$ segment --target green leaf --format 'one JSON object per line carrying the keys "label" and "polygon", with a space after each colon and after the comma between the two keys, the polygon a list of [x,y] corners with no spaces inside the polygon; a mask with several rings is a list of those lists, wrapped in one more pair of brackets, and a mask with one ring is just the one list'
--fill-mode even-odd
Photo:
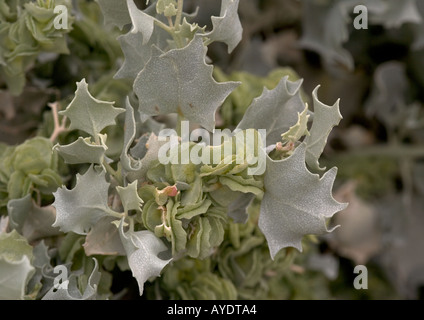
{"label": "green leaf", "polygon": [[93,269],[88,279],[88,283],[82,295],[78,285],[78,280],[77,274],[73,273],[69,276],[69,282],[67,288],[63,288],[62,286],[58,288],[52,287],[41,300],[95,300],[97,296],[97,288],[102,274],[98,270],[99,268],[97,260],[93,258],[95,264]]}
{"label": "green leaf", "polygon": [[192,23],[194,24],[189,23],[185,17],[184,16],[182,23],[179,27],[179,28],[175,33],[176,35],[189,40],[190,41],[193,39],[196,33],[203,33],[206,27],[207,26],[200,28],[198,24],[196,23]]}
{"label": "green leaf", "polygon": [[22,144],[16,147],[12,161],[14,169],[17,171],[21,171],[27,174],[36,174],[40,173],[43,169],[52,167],[53,157],[52,150],[52,144],[49,139],[42,137],[36,137],[26,141]]}
{"label": "green leaf", "polygon": [[55,236],[59,234],[59,230],[51,226],[55,221],[55,210],[52,206],[44,207],[40,207],[36,205],[29,194],[23,198],[10,200],[7,205],[10,227],[16,230],[26,238],[31,243],[34,241],[47,237]]}
{"label": "green leaf", "polygon": [[163,14],[168,17],[169,16],[175,16],[177,13],[177,8],[176,10],[177,2],[174,0],[158,0],[156,5],[156,9],[157,13],[162,14]]}
{"label": "green leaf", "polygon": [[312,94],[313,97],[314,113],[312,126],[310,130],[310,135],[305,138],[306,148],[306,162],[311,169],[316,170],[325,170],[325,168],[320,168],[318,160],[323,151],[327,141],[327,139],[333,127],[339,124],[339,123],[342,118],[339,108],[339,99],[332,107],[324,104],[318,100],[317,93],[319,86],[317,86],[314,90]]}
{"label": "green leaf", "polygon": [[131,19],[126,1],[121,0],[121,2],[118,6],[116,0],[96,0],[100,7],[104,17],[105,24],[110,24],[115,25],[122,30],[124,26],[131,23]]}
{"label": "green leaf", "polygon": [[62,115],[70,118],[71,122],[69,129],[77,129],[88,133],[97,140],[100,133],[105,127],[115,124],[115,119],[117,115],[126,111],[123,109],[113,107],[114,102],[103,101],[96,99],[89,93],[86,81],[84,79],[77,83],[77,89],[75,93],[75,96],[71,102],[64,111],[58,112]]}
{"label": "green leaf", "polygon": [[107,149],[105,142],[102,135],[100,135],[100,145],[94,144],[91,142],[91,138],[86,138],[80,137],[74,142],[70,144],[66,145],[61,145],[57,144],[53,147],[65,161],[65,163],[72,164],[93,163],[97,164],[101,164],[104,158],[104,155]]}
{"label": "green leaf", "polygon": [[313,174],[306,169],[305,160],[306,145],[303,143],[297,147],[292,155],[286,159],[274,161],[267,156],[267,169],[264,176],[265,191],[261,205],[258,225],[265,236],[273,259],[279,250],[286,247],[294,247],[302,251],[301,241],[303,236],[309,234],[322,234],[333,230],[327,230],[326,220],[345,208],[346,204],[338,203],[332,196],[331,192],[337,169],[333,168],[327,172],[320,178],[318,174]]}
{"label": "green leaf", "polygon": [[163,260],[157,256],[168,249],[166,245],[150,231],[144,230],[135,232],[131,230],[124,232],[123,228],[123,224],[121,221],[120,230],[120,236],[128,258],[128,262],[133,274],[137,281],[139,286],[140,296],[143,294],[144,284],[149,278],[159,276],[162,270],[171,260]]}
{"label": "green leaf", "polygon": [[134,210],[141,211],[141,206],[143,202],[143,200],[139,197],[137,189],[137,180],[136,180],[129,184],[125,187],[117,186],[116,188],[119,195],[124,208],[125,212],[128,212],[130,210]]}
{"label": "green leaf", "polygon": [[[198,123],[210,131],[214,131],[216,109],[222,104],[225,99],[238,84],[234,82],[218,83],[212,78],[212,71],[213,67],[205,63],[206,52],[207,48],[203,44],[202,38],[197,36],[185,47],[181,49],[174,49],[163,53],[155,46],[150,60],[138,75],[134,83],[134,91],[139,98],[139,112],[149,115],[155,115],[173,113],[177,113],[189,120]],[[166,83],[166,88],[158,96],[156,87],[162,87]]]}
{"label": "green leaf", "polygon": [[55,227],[60,227],[60,231],[67,232],[71,231],[83,235],[87,234],[88,230],[96,224],[101,218],[111,214],[117,214],[108,207],[108,192],[109,184],[105,178],[105,171],[103,170],[98,173],[92,165],[83,175],[77,174],[77,181],[75,187],[71,190],[66,189],[66,187],[59,188],[54,194],[55,200],[53,204],[57,212],[56,219],[53,225]]}
{"label": "green leaf", "polygon": [[253,128],[257,130],[262,129],[266,129],[266,146],[273,144],[281,140],[281,134],[287,131],[292,126],[296,124],[298,120],[297,114],[305,110],[305,106],[300,95],[301,80],[293,82],[288,80],[288,76],[283,77],[275,88],[271,90],[264,88],[263,93],[258,97],[254,99],[252,103],[246,111],[242,119],[238,125],[235,131]]}
{"label": "green leaf", "polygon": [[15,230],[13,230],[9,233],[0,233],[0,256],[9,260],[7,261],[16,261],[21,260],[22,256],[26,256],[31,261],[33,256],[32,251],[32,247],[28,243],[28,241]]}
{"label": "green leaf", "polygon": [[305,135],[309,135],[307,128],[308,118],[309,120],[308,108],[306,104],[303,113],[298,113],[298,122],[294,125],[286,132],[281,135],[282,136],[282,140],[285,141],[297,142],[301,137]]}
{"label": "green leaf", "polygon": [[241,40],[242,38],[242,26],[237,12],[239,4],[239,0],[222,0],[221,5],[221,9],[220,16],[211,18],[213,26],[212,31],[203,35],[209,38],[213,41],[218,41],[226,43],[228,47],[228,53],[231,53]]}

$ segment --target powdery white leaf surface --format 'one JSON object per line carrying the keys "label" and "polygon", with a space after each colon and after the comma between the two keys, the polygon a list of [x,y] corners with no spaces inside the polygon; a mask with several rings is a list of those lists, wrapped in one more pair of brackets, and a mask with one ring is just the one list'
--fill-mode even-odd
{"label": "powdery white leaf surface", "polygon": [[108,206],[108,192],[109,184],[105,178],[105,171],[103,170],[99,173],[91,166],[83,175],[77,174],[77,181],[75,186],[71,191],[65,187],[61,187],[53,194],[55,198],[53,205],[56,209],[56,219],[53,225],[55,227],[60,227],[60,231],[67,232],[71,231],[83,235],[87,234],[88,230],[97,223],[99,219],[107,215],[112,211]]}
{"label": "powdery white leaf surface", "polygon": [[164,50],[167,45],[166,40],[170,38],[167,33],[162,29],[155,27],[156,29],[147,44],[140,40],[143,36],[142,34],[129,32],[127,34],[117,37],[125,57],[124,63],[122,65],[113,78],[124,78],[135,79],[138,73],[142,70],[149,60],[151,56],[152,44]]}
{"label": "powdery white leaf surface", "polygon": [[106,127],[115,124],[115,119],[117,115],[125,111],[125,109],[117,108],[113,107],[114,102],[102,101],[95,98],[89,93],[86,81],[84,79],[77,83],[77,89],[75,93],[75,96],[71,102],[64,111],[59,112],[60,114],[68,117],[71,122],[69,129],[71,130],[76,129],[86,132],[95,138]]}
{"label": "powdery white leaf surface", "polygon": [[275,88],[271,90],[265,88],[260,96],[254,99],[252,103],[246,111],[236,130],[253,129],[266,129],[267,141],[266,145],[274,144],[281,140],[281,134],[287,131],[292,126],[296,124],[298,120],[298,114],[305,110],[305,106],[300,95],[301,80],[294,82],[289,81],[287,76],[283,77]]}
{"label": "powdery white leaf surface", "polygon": [[140,296],[143,294],[144,284],[150,277],[157,277],[160,275],[161,271],[171,260],[164,260],[158,257],[159,254],[168,250],[166,245],[150,231],[144,230],[135,232],[133,231],[123,232],[123,225],[121,222],[120,229],[120,236],[128,258],[128,262],[133,274],[137,281],[139,286]]}
{"label": "powdery white leaf surface", "polygon": [[228,47],[228,53],[231,53],[241,40],[243,31],[241,23],[239,18],[238,13],[239,0],[222,0],[221,5],[221,9],[219,18],[214,16],[211,18],[213,27],[212,31],[211,31],[203,35],[209,37],[213,41],[218,41],[226,43]]}
{"label": "powdery white leaf surface", "polygon": [[[117,26],[121,31],[125,25],[131,23],[131,19],[126,2],[121,0],[120,1],[119,5],[117,5],[117,0],[96,0],[99,5],[104,17],[105,24],[111,24]],[[133,0],[130,1],[133,2]]]}
{"label": "powdery white leaf surface", "polygon": [[[141,10],[139,10],[133,0],[128,0],[126,1],[129,13],[131,19],[132,25],[131,33],[141,33],[143,37],[142,44],[146,44],[150,39],[153,33],[154,28],[154,24],[155,18],[151,15]],[[156,6],[151,4],[149,8]]]}
{"label": "powdery white leaf surface", "polygon": [[307,170],[305,163],[305,157],[306,145],[303,143],[298,146],[290,157],[282,160],[273,160],[267,156],[267,169],[264,176],[265,191],[261,205],[258,226],[266,237],[272,259],[281,248],[292,247],[302,251],[301,241],[304,236],[310,234],[322,234],[333,231],[327,229],[326,220],[345,208],[346,204],[339,203],[332,197],[332,187],[337,171],[336,167],[329,170],[320,178],[318,174],[313,174]]}
{"label": "powdery white leaf surface", "polygon": [[[138,75],[134,83],[134,91],[139,99],[139,112],[151,116],[160,114],[177,113],[189,120],[201,125],[209,131],[213,131],[215,126],[215,111],[223,103],[226,98],[240,83],[234,82],[217,83],[212,76],[213,66],[205,63],[207,47],[203,43],[202,37],[196,36],[187,46],[181,49],[174,49],[164,53],[154,46],[150,60]],[[165,89],[158,94],[156,87],[166,84]]]}
{"label": "powdery white leaf surface", "polygon": [[66,145],[62,145],[56,144],[54,148],[64,160],[66,162],[64,163],[73,164],[90,163],[101,164],[104,158],[104,155],[107,149],[107,147],[102,140],[100,145],[92,144],[91,142],[91,138],[87,138],[79,137],[77,140],[70,144]]}
{"label": "powdery white leaf surface", "polygon": [[326,168],[320,168],[318,160],[322,153],[327,142],[328,137],[333,127],[339,124],[339,123],[342,118],[339,107],[339,101],[338,99],[332,107],[324,104],[318,100],[317,93],[319,86],[317,86],[312,93],[314,109],[313,123],[309,132],[310,133],[304,140],[307,146],[306,149],[306,162],[311,169],[316,170],[323,170]]}
{"label": "powdery white leaf surface", "polygon": [[73,273],[69,277],[69,282],[67,288],[60,287],[58,288],[52,287],[41,300],[96,300],[97,294],[97,288],[101,277],[101,273],[99,271],[97,259],[93,258],[95,264],[93,269],[88,279],[87,285],[83,294],[81,292],[78,287],[78,278],[77,274]]}

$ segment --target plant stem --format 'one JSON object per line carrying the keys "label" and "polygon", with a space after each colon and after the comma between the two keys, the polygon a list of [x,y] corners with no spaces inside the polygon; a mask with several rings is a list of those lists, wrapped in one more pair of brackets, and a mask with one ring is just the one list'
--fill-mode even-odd
{"label": "plant stem", "polygon": [[67,130],[66,125],[66,120],[67,120],[66,116],[63,117],[61,123],[59,123],[58,108],[59,105],[58,102],[50,103],[47,105],[52,109],[52,113],[54,124],[54,130],[51,135],[49,139],[53,143],[57,138],[59,134]]}
{"label": "plant stem", "polygon": [[177,12],[175,20],[175,29],[178,30],[181,24],[182,15],[183,7],[184,0],[178,0],[177,5]]}
{"label": "plant stem", "polygon": [[119,219],[122,219],[125,215],[125,213],[120,213],[113,210],[109,208],[110,209],[106,212],[110,215]]}
{"label": "plant stem", "polygon": [[174,34],[174,28],[167,25],[157,19],[154,19],[154,23],[159,27],[166,31],[172,35]]}
{"label": "plant stem", "polygon": [[104,159],[102,163],[107,172],[121,185],[123,184],[122,178],[118,173],[118,172],[113,169]]}
{"label": "plant stem", "polygon": [[174,25],[171,17],[169,16],[167,17],[168,21],[169,27],[174,28]]}

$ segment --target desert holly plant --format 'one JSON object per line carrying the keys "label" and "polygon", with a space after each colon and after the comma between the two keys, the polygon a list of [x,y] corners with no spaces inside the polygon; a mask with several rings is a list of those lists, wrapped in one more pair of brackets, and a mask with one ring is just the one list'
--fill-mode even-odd
{"label": "desert holly plant", "polygon": [[[235,247],[248,251],[266,240],[268,256],[275,260],[283,249],[292,247],[302,252],[302,241],[306,235],[320,235],[334,230],[328,226],[328,219],[346,207],[331,196],[337,168],[325,169],[318,163],[331,130],[341,119],[338,100],[334,105],[326,105],[318,100],[318,86],[312,93],[313,111],[309,109],[301,90],[302,80],[291,81],[284,75],[272,89],[265,88],[252,102],[236,127],[220,130],[215,127],[215,114],[241,82],[217,82],[213,76],[213,68],[207,55],[208,45],[214,42],[224,42],[230,54],[241,40],[242,30],[238,15],[239,0],[222,0],[220,15],[212,17],[210,30],[195,23],[196,15],[183,12],[183,0],[151,0],[143,10],[132,0],[122,0],[123,4],[116,6],[116,0],[98,0],[106,23],[126,31],[118,39],[125,57],[114,78],[132,83],[132,89],[122,106],[116,107],[114,102],[99,100],[90,93],[90,87],[85,79],[78,81],[74,98],[62,111],[52,108],[56,126],[51,139],[41,137],[18,148],[4,151],[0,177],[1,189],[18,195],[6,203],[9,215],[8,227],[4,220],[0,240],[0,247],[12,242],[16,252],[0,253],[0,264],[20,274],[19,284],[6,284],[14,287],[15,297],[41,297],[45,299],[95,299],[104,297],[101,287],[107,280],[101,271],[115,265],[122,269],[129,268],[137,281],[140,295],[144,293],[146,284],[174,266],[207,261],[223,253],[222,275],[233,273],[225,263],[234,252],[226,239],[240,229]],[[33,248],[27,244],[28,232],[31,241],[52,235],[62,235],[59,257],[70,277],[59,283],[49,260],[44,240]],[[54,194],[49,205],[44,207],[27,195],[32,188]],[[234,298],[234,285],[227,280],[217,281],[214,289],[223,293],[212,297]],[[112,147],[107,136],[111,128],[124,131],[117,152],[107,152]],[[52,147],[52,156],[25,157],[32,149],[39,150]],[[69,266],[79,247],[83,247],[84,258],[78,267]],[[55,174],[60,160],[71,168],[63,178]],[[57,142],[60,131],[74,132],[65,144]],[[45,216],[46,223],[30,223],[32,213]],[[216,275],[204,278],[192,285],[207,286],[207,281],[215,281]],[[4,292],[2,277],[3,267],[0,273],[0,297]],[[179,297],[196,298],[196,294],[185,295],[181,291]],[[157,120],[168,116],[167,126]],[[165,276],[168,286],[172,277]]]}

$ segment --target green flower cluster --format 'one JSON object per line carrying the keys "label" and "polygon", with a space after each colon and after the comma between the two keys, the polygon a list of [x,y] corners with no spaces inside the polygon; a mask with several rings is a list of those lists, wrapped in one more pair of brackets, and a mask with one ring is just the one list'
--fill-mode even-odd
{"label": "green flower cluster", "polygon": [[[183,255],[188,255],[189,257],[203,259],[211,255],[215,248],[221,244],[224,238],[225,228],[231,215],[228,209],[231,203],[244,193],[251,193],[261,197],[263,193],[263,183],[262,176],[248,175],[248,169],[253,166],[249,164],[246,157],[242,161],[236,157],[235,136],[227,142],[233,144],[232,154],[224,158],[218,164],[195,164],[191,161],[187,164],[163,164],[157,160],[152,164],[147,173],[147,183],[139,189],[139,194],[145,203],[141,212],[136,219],[159,237],[165,237],[172,245],[172,256]],[[204,146],[200,153],[204,153],[209,149],[211,158],[219,152],[223,156],[225,143],[219,146]],[[191,151],[197,144],[189,143],[188,149]],[[185,144],[181,144],[178,150],[180,156]]]}
{"label": "green flower cluster", "polygon": [[[229,221],[225,228],[224,239],[219,248],[209,257],[202,260],[186,257],[173,261],[164,269],[163,276],[156,279],[146,292],[148,298],[155,299],[159,298],[166,299],[225,300],[240,299],[244,300],[279,299],[316,299],[328,297],[328,292],[320,290],[311,291],[310,287],[322,288],[326,280],[324,276],[320,273],[307,270],[292,270],[293,263],[305,264],[305,257],[292,248],[287,248],[276,255],[274,261],[270,257],[269,250],[265,238],[257,225],[260,202],[255,200],[248,208],[249,218],[246,224],[240,224]],[[316,249],[308,240],[305,244],[305,251],[312,251]]]}
{"label": "green flower cluster", "polygon": [[64,34],[70,31],[70,24],[73,22],[71,16],[67,17],[67,28],[56,29],[54,25],[54,20],[58,15],[54,10],[57,5],[64,5],[70,9],[70,0],[37,0],[35,3],[28,0],[16,0],[14,1],[2,1],[0,4],[0,74],[6,83],[10,92],[15,95],[19,95],[22,91],[25,84],[25,73],[35,61],[40,52],[64,53],[68,53],[67,43]]}
{"label": "green flower cluster", "polygon": [[21,198],[30,193],[35,189],[44,194],[48,195],[55,191],[62,183],[62,179],[58,172],[58,161],[57,154],[52,152],[52,144],[50,140],[42,137],[36,137],[26,141],[22,144],[17,146],[8,146],[4,144],[0,144],[0,213],[4,210],[9,200]]}

